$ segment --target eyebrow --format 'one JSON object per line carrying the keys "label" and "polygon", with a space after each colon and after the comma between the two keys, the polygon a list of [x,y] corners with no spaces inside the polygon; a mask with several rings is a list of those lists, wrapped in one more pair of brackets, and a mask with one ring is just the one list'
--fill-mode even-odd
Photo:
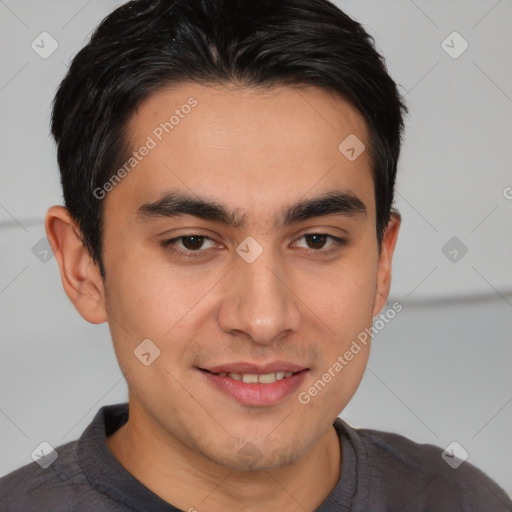
{"label": "eyebrow", "polygon": [[[176,191],[167,193],[157,201],[144,204],[138,208],[137,218],[145,223],[161,218],[171,218],[184,215],[189,215],[206,220],[217,222],[239,229],[244,229],[247,224],[247,215],[242,213],[237,209],[232,210],[221,204],[209,199]],[[334,215],[339,215],[347,217],[356,216],[367,216],[367,210],[362,200],[352,193],[334,189],[312,199],[302,200],[282,208],[275,220],[274,227],[286,227],[313,218]]]}

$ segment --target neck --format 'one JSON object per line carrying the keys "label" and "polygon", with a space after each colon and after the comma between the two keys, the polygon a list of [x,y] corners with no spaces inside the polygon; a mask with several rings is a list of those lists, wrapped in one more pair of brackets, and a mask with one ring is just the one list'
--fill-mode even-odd
{"label": "neck", "polygon": [[107,444],[114,455],[127,471],[153,492],[167,502],[185,511],[227,512],[240,510],[241,506],[246,512],[268,512],[278,510],[285,512],[312,510],[318,508],[331,492],[339,481],[341,462],[341,450],[337,433],[332,426],[299,460],[277,469],[262,471],[236,471],[213,462],[157,429],[147,428],[138,412],[130,407],[129,421],[107,439]]}

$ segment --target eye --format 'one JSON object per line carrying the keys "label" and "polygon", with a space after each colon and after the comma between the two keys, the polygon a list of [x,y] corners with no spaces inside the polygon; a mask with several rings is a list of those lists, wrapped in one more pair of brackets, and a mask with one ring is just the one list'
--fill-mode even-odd
{"label": "eye", "polygon": [[162,241],[162,246],[165,248],[169,248],[170,251],[180,256],[191,257],[198,257],[202,251],[203,252],[205,241],[211,242],[210,246],[206,247],[206,249],[210,248],[215,245],[212,239],[206,235],[202,234],[190,234]]}
{"label": "eye", "polygon": [[[305,248],[311,252],[322,254],[330,254],[339,250],[343,246],[347,245],[347,240],[332,235],[320,233],[308,233],[299,238],[298,240],[305,239],[308,246]],[[330,244],[327,245],[328,249],[324,249],[325,245],[330,240]]]}
{"label": "eye", "polygon": [[[208,249],[218,245],[211,238],[204,234],[197,233],[193,233],[160,242],[162,246],[174,254],[181,257],[198,257]],[[336,252],[343,246],[347,245],[347,240],[332,235],[320,233],[309,233],[300,237],[298,240],[306,239],[307,247],[304,247],[308,252],[323,255],[327,255]],[[326,249],[324,248],[327,242],[329,242]],[[293,245],[297,246],[297,242]]]}

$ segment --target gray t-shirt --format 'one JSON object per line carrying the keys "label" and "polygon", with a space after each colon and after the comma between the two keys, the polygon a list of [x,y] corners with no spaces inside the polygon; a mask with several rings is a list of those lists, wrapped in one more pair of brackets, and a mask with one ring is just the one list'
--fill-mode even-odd
{"label": "gray t-shirt", "polygon": [[[372,430],[353,428],[338,418],[334,424],[341,441],[342,451],[341,477],[336,487],[316,512],[352,511],[357,512],[399,511],[404,512],[512,511],[512,501],[500,487],[482,472],[465,461],[455,470],[441,457],[442,449],[435,446],[415,443],[400,435]],[[36,461],[19,468],[0,479],[0,511],[5,512],[67,512],[76,511],[119,512],[123,511],[166,512],[179,512],[179,510],[161,499],[124,469],[108,448],[106,438],[128,420],[128,404],[124,403],[102,407],[79,439],[55,448],[58,456],[45,470]]]}

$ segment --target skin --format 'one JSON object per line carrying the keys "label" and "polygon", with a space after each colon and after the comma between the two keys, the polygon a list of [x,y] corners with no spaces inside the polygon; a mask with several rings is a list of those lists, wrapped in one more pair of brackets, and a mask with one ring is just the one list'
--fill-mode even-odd
{"label": "skin", "polygon": [[[133,149],[139,148],[155,128],[192,96],[199,104],[103,199],[105,224],[103,257],[106,273],[105,283],[77,235],[78,229],[63,206],[49,208],[45,228],[61,271],[64,289],[80,314],[92,324],[108,321],[116,354],[129,388],[130,420],[106,441],[119,463],[156,494],[183,510],[235,511],[314,510],[325,500],[340,479],[341,449],[332,423],[357,390],[367,363],[369,343],[305,406],[296,396],[313,385],[383,309],[389,293],[392,257],[401,220],[395,214],[389,223],[379,252],[376,235],[375,200],[368,150],[351,162],[337,148],[349,134],[355,134],[369,148],[367,126],[358,111],[339,97],[318,88],[281,87],[266,91],[223,85],[204,87],[190,83],[150,95],[141,105],[128,126]],[[277,360],[294,362],[310,369],[299,389],[275,405],[261,407],[243,405],[211,386],[198,368],[243,361],[261,364]],[[143,203],[157,201],[163,192],[172,189],[218,202],[247,216],[244,229],[188,215],[172,218],[139,219],[136,212]],[[280,210],[299,200],[312,198],[334,189],[354,194],[365,204],[366,215],[321,215],[286,227],[274,226]],[[213,241],[205,241],[198,258],[175,255],[159,242],[196,233],[207,235]],[[134,349],[147,337],[160,349],[160,356],[147,367],[134,356]],[[236,247],[250,235],[264,250],[250,265],[236,253]],[[316,244],[304,234],[319,233],[347,238],[347,243],[325,256],[320,251],[336,247],[331,239]],[[251,460],[241,457],[239,449],[249,446],[259,455]],[[181,242],[176,249],[192,250]]]}

